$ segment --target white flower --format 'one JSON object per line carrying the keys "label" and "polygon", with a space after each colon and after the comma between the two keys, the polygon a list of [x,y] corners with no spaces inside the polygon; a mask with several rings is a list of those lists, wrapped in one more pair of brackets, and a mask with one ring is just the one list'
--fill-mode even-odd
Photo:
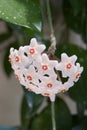
{"label": "white flower", "polygon": [[58,63],[56,60],[49,60],[48,56],[46,55],[48,54],[43,53],[41,57],[42,59],[42,61],[40,62],[36,62],[35,60],[34,64],[36,67],[37,68],[38,68],[39,73],[42,75],[47,76],[45,75],[50,76],[52,76],[50,75],[57,77],[56,72],[55,74],[54,67],[55,69]]}
{"label": "white flower", "polygon": [[21,85],[26,86],[27,86],[27,83],[25,79],[23,74],[24,70],[24,68],[20,68],[22,69],[15,69],[14,72],[15,76],[19,81]]}
{"label": "white flower", "polygon": [[[69,88],[73,86],[76,81],[78,81],[79,77],[80,77],[83,70],[83,68],[82,66],[81,68],[79,63],[75,63],[77,59],[77,56],[74,55],[70,57],[65,53],[61,54],[61,62],[59,62],[55,60],[50,60],[47,54],[43,52],[45,48],[45,45],[38,44],[38,43],[34,37],[30,42],[30,45],[20,47],[19,50],[17,50],[13,48],[10,49],[10,53],[9,60],[11,64],[17,79],[19,80],[22,85],[26,87],[29,91],[32,91],[37,94],[41,94],[49,97],[51,101],[55,101],[55,97],[57,93],[64,92],[68,90]],[[59,73],[57,73],[57,71],[61,71],[62,73],[62,77],[64,78],[68,78],[68,80],[64,83],[61,82],[59,78]]]}
{"label": "white flower", "polygon": [[59,89],[62,84],[61,82],[52,77],[47,77],[42,80],[45,81],[41,84],[41,88],[42,92],[41,91],[42,95],[50,97],[51,101],[54,101],[55,99],[55,94],[57,94],[59,92],[58,89],[59,91],[58,87]]}
{"label": "white flower", "polygon": [[30,42],[30,45],[29,46],[25,46],[24,49],[26,53],[29,57],[29,59],[38,60],[38,61],[41,60],[41,54],[45,49],[46,48],[45,45],[38,44],[37,40],[34,38],[32,38]]}
{"label": "white flower", "polygon": [[27,68],[32,64],[32,58],[29,58],[27,52],[26,54],[25,47],[27,46],[23,47],[23,46],[19,48],[19,52],[21,57],[21,61],[22,61],[24,67]]}
{"label": "white flower", "polygon": [[[31,65],[28,69],[24,69],[23,76],[24,74],[24,77],[28,84],[33,84],[37,86],[38,86],[39,82],[38,75],[40,74],[37,74],[35,68]],[[27,86],[26,87],[27,89]]]}
{"label": "white flower", "polygon": [[10,52],[9,60],[12,66],[12,67],[14,70],[20,68],[21,65],[22,67],[21,57],[18,50],[17,50],[13,48],[12,49],[11,47]]}
{"label": "white flower", "polygon": [[80,77],[82,72],[83,72],[83,68],[82,66],[81,68],[79,63],[76,63],[76,67],[74,71],[74,72],[70,78],[70,80],[77,82],[78,81]]}
{"label": "white flower", "polygon": [[62,93],[61,92],[63,93],[69,90],[69,88],[73,86],[74,84],[74,82],[69,79],[68,80],[68,81],[62,84],[61,85],[58,89],[58,93]]}
{"label": "white flower", "polygon": [[67,57],[69,56],[65,53],[62,53],[61,56],[61,62],[58,64],[57,69],[58,70],[62,71],[62,75],[63,77],[72,76],[73,73],[75,68],[75,63],[77,59],[77,57],[78,56],[74,55],[70,57]]}

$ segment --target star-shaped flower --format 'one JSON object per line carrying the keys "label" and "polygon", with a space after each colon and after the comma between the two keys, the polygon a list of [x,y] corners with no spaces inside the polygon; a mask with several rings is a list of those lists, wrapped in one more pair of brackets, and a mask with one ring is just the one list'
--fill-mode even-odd
{"label": "star-shaped flower", "polygon": [[42,59],[42,61],[40,62],[36,62],[35,60],[34,64],[36,67],[37,69],[38,67],[38,71],[39,71],[41,75],[48,76],[53,76],[54,74],[54,77],[58,77],[57,76],[54,69],[55,69],[58,64],[59,63],[55,60],[49,60],[48,56],[46,55],[48,54],[43,53],[41,57]]}
{"label": "star-shaped flower", "polygon": [[[10,49],[10,53],[9,60],[15,73],[16,78],[20,81],[20,83],[24,86],[30,91],[32,91],[37,94],[41,94],[49,97],[51,101],[55,101],[55,97],[57,93],[64,92],[74,85],[74,82],[78,81],[79,77],[80,77],[83,70],[83,68],[82,66],[81,68],[79,63],[75,63],[77,59],[77,56],[74,55],[70,57],[65,53],[64,52],[61,56],[61,61],[59,62],[55,60],[50,60],[47,54],[43,52],[45,48],[45,45],[38,44],[38,43],[34,37],[30,42],[30,45],[20,47],[19,50],[17,50],[13,48]],[[62,73],[62,77],[64,78],[68,78],[68,80],[64,83],[61,82],[59,78],[59,73],[57,73],[57,71],[61,71]]]}
{"label": "star-shaped flower", "polygon": [[41,93],[42,95],[50,97],[51,101],[54,101],[55,99],[55,95],[57,94],[60,87],[62,83],[54,78],[52,77],[48,77],[43,79],[44,82],[41,84],[41,88],[42,92]]}
{"label": "star-shaped flower", "polygon": [[68,79],[68,81],[64,83],[62,83],[60,87],[58,89],[58,93],[62,93],[61,92],[63,93],[69,90],[69,88],[73,86],[74,84],[74,82],[72,80]]}
{"label": "star-shaped flower", "polygon": [[70,78],[70,80],[77,82],[78,81],[80,77],[82,72],[83,72],[83,68],[82,66],[81,68],[79,63],[76,63],[76,66],[73,74]]}
{"label": "star-shaped flower", "polygon": [[58,64],[57,69],[61,71],[62,71],[62,76],[65,77],[69,76],[67,77],[72,76],[73,73],[75,68],[75,63],[77,59],[77,57],[78,56],[74,55],[70,57],[67,57],[69,56],[65,53],[62,53],[61,56],[61,62]]}
{"label": "star-shaped flower", "polygon": [[[30,84],[31,86],[31,84],[35,86],[38,86],[39,84],[39,78],[38,80],[39,74],[37,74],[35,68],[31,65],[28,69],[24,69],[23,74],[25,79],[27,83],[28,84]],[[25,87],[27,88],[28,85]]]}
{"label": "star-shaped flower", "polygon": [[25,50],[25,47],[21,46],[19,49],[20,57],[21,55],[21,60],[23,64],[23,65],[25,68],[29,68],[29,67],[32,63],[33,62],[31,57],[30,59],[28,56],[28,55]]}
{"label": "star-shaped flower", "polygon": [[36,60],[37,58],[38,61],[41,60],[41,54],[45,49],[46,48],[45,45],[39,44],[38,43],[36,39],[37,38],[32,38],[30,42],[30,45],[29,46],[25,46],[24,48],[26,53],[29,57],[30,59],[33,58],[31,59]]}
{"label": "star-shaped flower", "polygon": [[11,48],[10,51],[9,62],[11,63],[12,67],[14,70],[20,68],[22,66],[21,57],[18,50],[17,50],[13,48]]}

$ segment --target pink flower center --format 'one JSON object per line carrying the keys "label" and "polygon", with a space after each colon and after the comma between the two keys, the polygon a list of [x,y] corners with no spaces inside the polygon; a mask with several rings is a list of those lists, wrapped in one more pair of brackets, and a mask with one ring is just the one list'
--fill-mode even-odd
{"label": "pink flower center", "polygon": [[43,94],[46,96],[50,96],[50,94],[46,92]]}
{"label": "pink flower center", "polygon": [[19,77],[16,73],[15,76],[18,80],[19,78]]}
{"label": "pink flower center", "polygon": [[30,88],[26,89],[29,91],[32,91],[32,89]]}
{"label": "pink flower center", "polygon": [[9,61],[11,64],[12,61],[10,57],[9,56]]}
{"label": "pink flower center", "polygon": [[29,75],[28,74],[27,78],[30,82],[32,79],[33,78]]}
{"label": "pink flower center", "polygon": [[48,83],[47,86],[48,88],[52,88],[53,84],[52,83]]}
{"label": "pink flower center", "polygon": [[72,66],[71,62],[70,64],[69,62],[66,66],[67,69],[70,69]]}
{"label": "pink flower center", "polygon": [[77,80],[80,76],[79,72],[77,75],[76,73],[76,78]]}
{"label": "pink flower center", "polygon": [[46,65],[42,65],[42,69],[45,70],[49,69],[48,68],[48,66]]}
{"label": "pink flower center", "polygon": [[29,51],[32,56],[35,52],[35,49],[33,48],[32,47]]}
{"label": "pink flower center", "polygon": [[19,58],[20,57],[16,56],[15,61],[18,62],[19,62]]}
{"label": "pink flower center", "polygon": [[64,87],[61,91],[62,93],[66,92],[66,89]]}

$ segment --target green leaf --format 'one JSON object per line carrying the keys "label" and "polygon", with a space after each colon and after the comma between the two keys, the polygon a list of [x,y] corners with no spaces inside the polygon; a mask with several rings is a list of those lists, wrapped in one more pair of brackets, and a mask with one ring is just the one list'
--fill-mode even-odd
{"label": "green leaf", "polygon": [[34,102],[35,94],[33,92],[29,92],[23,85],[22,87],[24,92],[28,105],[28,107],[32,110],[33,110]]}
{"label": "green leaf", "polygon": [[[77,83],[75,83],[75,85],[71,88],[69,92],[69,96],[74,100],[79,103],[82,104],[83,108],[87,108],[87,95],[86,91],[87,87],[87,79],[86,81],[87,75],[87,71],[86,73],[87,68],[84,68],[84,71],[81,77]],[[87,62],[87,61],[86,60],[86,62]]]}
{"label": "green leaf", "polygon": [[82,29],[81,31],[82,28],[81,27],[81,17],[82,15],[80,10],[78,13],[79,14],[74,14],[73,9],[69,1],[70,0],[63,0],[63,13],[65,21],[68,27],[75,31],[75,32],[80,33],[81,33]]}
{"label": "green leaf", "polygon": [[44,97],[43,96],[38,94],[37,96],[35,93],[29,91],[23,86],[24,93],[26,97],[27,102],[29,107],[32,111],[33,112],[37,110],[39,106],[43,101]]}
{"label": "green leaf", "polygon": [[[67,106],[62,99],[58,98],[57,97],[55,104],[55,108],[56,122],[57,129],[62,130],[69,130],[71,129],[72,119],[68,108],[67,107]],[[36,118],[32,120],[31,129],[32,130],[51,130],[52,128],[51,113],[51,104],[49,104],[45,109],[43,112],[38,115],[37,116]]]}
{"label": "green leaf", "polygon": [[80,33],[82,36],[82,38],[86,44],[87,40],[87,3],[86,5],[87,0],[63,0],[63,12],[65,21],[68,27],[70,28],[77,33]]}
{"label": "green leaf", "polygon": [[87,130],[87,116],[83,116],[82,120],[78,121],[78,115],[71,116],[73,117],[73,122],[75,123],[72,129],[70,130]]}
{"label": "green leaf", "polygon": [[82,13],[82,38],[86,44],[87,42],[87,4],[84,8],[83,12]]}
{"label": "green leaf", "polygon": [[74,1],[70,0],[69,1],[72,7],[74,14],[77,15],[83,8],[86,3],[86,0],[72,0]]}
{"label": "green leaf", "polygon": [[76,82],[74,86],[71,88],[70,89],[68,92],[69,92],[69,96],[74,100],[79,103],[79,102],[83,105],[84,105],[85,108],[87,108],[87,91],[86,93],[87,87],[87,50],[85,50],[76,46],[76,45],[65,43],[64,42],[63,46],[60,47],[60,50],[57,50],[56,53],[57,57],[59,54],[59,57],[61,53],[64,52],[68,54],[70,56],[75,55],[73,54],[77,55],[78,59],[77,61],[81,64],[82,67],[83,65],[84,69],[84,70],[78,82]]}
{"label": "green leaf", "polygon": [[7,76],[9,77],[10,76],[12,72],[11,65],[8,60],[9,60],[10,48],[13,47],[14,47],[16,50],[19,46],[17,42],[13,43],[11,43],[6,49],[6,50],[3,63],[4,70]]}
{"label": "green leaf", "polygon": [[73,130],[85,130],[82,126],[78,125],[80,126],[76,126],[71,129]]}
{"label": "green leaf", "polygon": [[[71,114],[66,104],[62,99],[58,98],[57,99],[55,103],[55,107],[56,119],[57,129],[64,130],[70,130],[71,128],[72,123],[72,119]],[[67,119],[67,120],[66,121],[66,119]]]}
{"label": "green leaf", "polygon": [[85,130],[87,130],[87,116],[84,116],[81,124],[84,129]]}
{"label": "green leaf", "polygon": [[49,106],[48,108],[47,108],[40,114],[33,119],[31,126],[31,130],[51,130],[52,129],[52,125],[50,111],[51,113],[50,108]]}
{"label": "green leaf", "polygon": [[25,130],[29,127],[30,123],[30,122],[32,119],[33,117],[34,119],[34,115],[35,116],[38,109],[42,103],[44,98],[42,97],[44,96],[38,95],[37,95],[32,92],[26,91],[28,90],[24,88],[26,87],[23,87],[24,93],[25,95],[22,102],[21,111],[21,124],[23,129]]}
{"label": "green leaf", "polygon": [[1,0],[0,1],[0,18],[5,20],[11,23],[23,26],[31,29],[37,31],[41,32],[41,14],[40,5],[40,1],[38,0],[3,0],[5,1]]}
{"label": "green leaf", "polygon": [[38,32],[34,30],[31,28],[29,28],[22,26],[10,23],[9,22],[9,26],[14,30],[19,33],[23,35],[23,37],[28,39],[34,37],[41,37],[42,35],[42,33],[38,31]]}
{"label": "green leaf", "polygon": [[79,123],[79,118],[77,113],[76,115],[72,115],[72,128],[76,127]]}
{"label": "green leaf", "polygon": [[30,109],[29,109],[25,96],[23,96],[21,107],[21,126],[23,130],[29,129],[28,128],[30,119],[29,116]]}

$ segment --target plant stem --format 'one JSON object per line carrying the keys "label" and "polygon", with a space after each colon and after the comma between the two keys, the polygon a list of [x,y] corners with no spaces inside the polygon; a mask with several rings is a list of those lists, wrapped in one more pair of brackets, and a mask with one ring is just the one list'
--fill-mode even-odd
{"label": "plant stem", "polygon": [[56,130],[56,126],[55,117],[55,102],[51,102],[51,108],[52,120],[52,124],[53,130]]}
{"label": "plant stem", "polygon": [[56,38],[55,38],[53,26],[52,21],[51,11],[50,6],[49,0],[46,0],[47,7],[48,19],[49,24],[50,28],[50,32],[51,32],[50,36],[51,40],[51,45],[49,49],[48,50],[49,54],[51,51],[51,54],[55,54],[54,53],[56,49]]}
{"label": "plant stem", "polygon": [[47,6],[47,10],[49,23],[51,34],[54,34],[54,31],[52,21],[51,12],[49,2],[49,0],[46,0]]}
{"label": "plant stem", "polygon": [[[55,53],[56,47],[56,39],[54,33],[53,25],[52,22],[52,18],[51,13],[50,4],[49,0],[46,0],[47,10],[48,16],[48,20],[51,34],[50,35],[51,41],[51,45],[48,50],[48,54],[50,57],[50,55]],[[51,102],[51,110],[52,122],[52,126],[53,130],[56,130],[56,126],[55,117],[55,102]]]}

